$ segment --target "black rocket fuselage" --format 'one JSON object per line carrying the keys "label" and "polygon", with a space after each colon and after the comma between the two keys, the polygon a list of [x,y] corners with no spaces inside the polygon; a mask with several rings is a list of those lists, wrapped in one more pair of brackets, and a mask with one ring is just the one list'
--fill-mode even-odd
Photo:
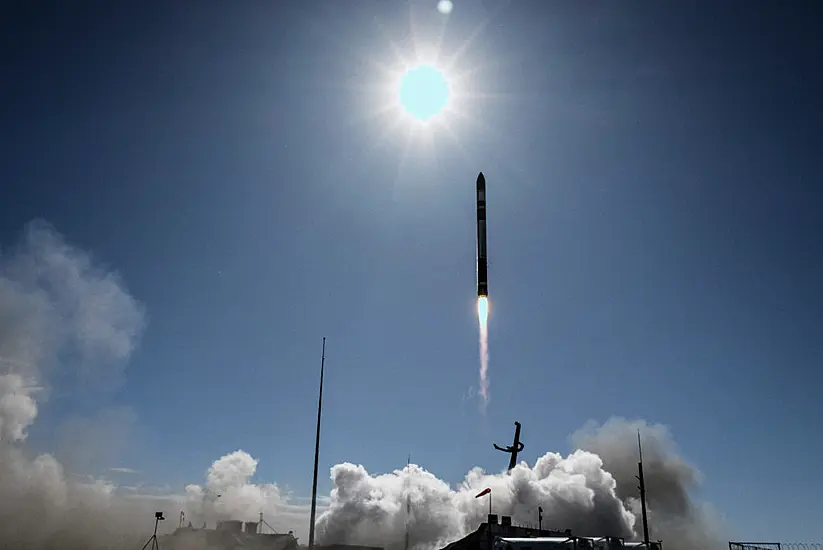
{"label": "black rocket fuselage", "polygon": [[477,213],[477,287],[478,297],[488,297],[487,250],[486,221],[486,187],[484,175],[479,173],[476,181]]}

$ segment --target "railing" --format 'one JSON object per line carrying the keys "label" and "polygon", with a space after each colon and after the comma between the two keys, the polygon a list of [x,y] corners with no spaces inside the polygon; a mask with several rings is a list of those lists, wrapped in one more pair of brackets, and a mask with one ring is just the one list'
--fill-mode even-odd
{"label": "railing", "polygon": [[823,543],[817,542],[741,542],[729,541],[729,550],[823,550]]}
{"label": "railing", "polygon": [[780,550],[823,550],[823,543],[815,542],[784,542],[780,544]]}

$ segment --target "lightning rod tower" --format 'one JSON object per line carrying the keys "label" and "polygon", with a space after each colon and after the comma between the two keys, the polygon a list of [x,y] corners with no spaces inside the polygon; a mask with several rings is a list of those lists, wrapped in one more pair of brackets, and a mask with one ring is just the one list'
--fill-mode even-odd
{"label": "lightning rod tower", "polygon": [[319,450],[321,423],[322,402],[323,388],[325,353],[325,337],[323,337],[322,344],[320,381],[316,433],[316,439],[314,461],[312,496],[309,532],[309,540],[308,544],[309,550],[314,550],[315,525],[316,513],[316,503],[318,468]]}
{"label": "lightning rod tower", "polygon": [[639,489],[640,493],[642,514],[644,543],[647,549],[649,548],[649,534],[647,514],[646,497],[642,456],[642,449],[639,428],[637,433],[638,437],[639,460],[638,467],[638,476],[636,476],[639,482]]}

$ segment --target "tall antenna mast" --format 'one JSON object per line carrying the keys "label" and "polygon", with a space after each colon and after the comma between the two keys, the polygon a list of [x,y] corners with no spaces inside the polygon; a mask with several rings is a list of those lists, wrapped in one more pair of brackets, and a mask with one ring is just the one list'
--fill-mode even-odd
{"label": "tall antenna mast", "polygon": [[639,486],[641,501],[643,527],[644,543],[648,550],[649,544],[649,535],[647,513],[645,488],[642,457],[642,449],[639,428],[637,432],[638,436],[638,447],[639,451],[638,476],[636,476],[639,481]]}
{"label": "tall antenna mast", "polygon": [[410,495],[408,491],[408,481],[410,473],[410,453],[407,460],[406,485],[407,485],[406,504],[406,508],[405,531],[405,550],[409,550],[409,530],[410,508]]}
{"label": "tall antenna mast", "polygon": [[316,515],[316,499],[318,470],[319,448],[320,438],[321,418],[323,387],[325,352],[325,337],[323,337],[321,360],[320,387],[319,391],[315,451],[312,496],[309,532],[309,542],[308,544],[309,550],[314,550],[315,521]]}

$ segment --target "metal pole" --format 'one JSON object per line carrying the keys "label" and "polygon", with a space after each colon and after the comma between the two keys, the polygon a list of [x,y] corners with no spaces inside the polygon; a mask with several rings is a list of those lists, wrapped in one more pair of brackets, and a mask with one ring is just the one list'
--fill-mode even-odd
{"label": "metal pole", "polygon": [[405,529],[405,542],[404,549],[409,550],[409,538],[410,534],[409,532],[410,510],[410,496],[408,488],[408,483],[410,472],[410,453],[408,456],[407,463],[405,483],[406,487],[406,506]]}
{"label": "metal pole", "polygon": [[317,485],[318,469],[320,434],[321,422],[322,401],[324,372],[325,350],[325,337],[323,337],[321,361],[320,387],[319,391],[316,436],[312,496],[309,532],[309,550],[314,550],[315,521],[316,515],[316,501]]}
{"label": "metal pole", "polygon": [[646,499],[642,457],[642,450],[639,429],[638,431],[638,440],[639,456],[638,471],[639,475],[637,477],[640,483],[639,487],[641,500],[641,505],[643,525],[644,543],[647,549],[649,549],[649,533],[647,516]]}

